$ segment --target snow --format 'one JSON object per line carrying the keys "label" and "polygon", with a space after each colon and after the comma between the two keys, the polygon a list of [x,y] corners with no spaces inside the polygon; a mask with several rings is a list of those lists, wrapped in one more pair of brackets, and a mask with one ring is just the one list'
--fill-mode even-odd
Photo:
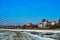
{"label": "snow", "polygon": [[[2,40],[8,39],[8,40],[14,40],[15,39],[15,40],[56,40],[51,38],[45,38],[40,36],[42,36],[34,35],[34,34],[27,33],[26,31],[30,31],[31,32],[31,31],[33,32],[36,31],[36,32],[42,32],[45,33],[45,32],[53,32],[54,31],[55,33],[59,32],[60,33],[60,31],[55,30],[55,31],[54,30],[50,30],[50,31],[49,30],[11,30],[9,29],[9,32],[4,32],[2,33],[0,32],[0,34],[1,35],[0,37]],[[20,37],[17,37],[17,35],[19,33],[19,35]],[[13,37],[16,36],[16,38]],[[12,31],[11,33],[10,31]],[[21,31],[23,31],[22,33]],[[3,31],[4,31],[4,30]],[[13,32],[14,31],[14,32]],[[4,34],[4,35],[3,35]],[[9,35],[9,36],[8,35]],[[2,38],[3,38],[3,39]]]}
{"label": "snow", "polygon": [[56,40],[54,39],[48,38],[44,38],[37,35],[29,34],[31,33],[26,33],[26,34],[31,36],[32,37],[36,39],[34,40]]}
{"label": "snow", "polygon": [[[25,32],[9,32],[11,33],[7,32],[5,32],[1,33],[0,31],[1,37],[0,35],[1,40],[53,40],[55,39],[48,38],[44,38],[37,35],[32,34]],[[3,34],[4,34],[4,35],[3,36]],[[14,37],[15,36],[17,37]],[[18,37],[19,36],[21,37]]]}

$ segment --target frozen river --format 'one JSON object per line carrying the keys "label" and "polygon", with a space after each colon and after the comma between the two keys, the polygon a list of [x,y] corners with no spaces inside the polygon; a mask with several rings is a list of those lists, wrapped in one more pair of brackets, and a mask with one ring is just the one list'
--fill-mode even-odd
{"label": "frozen river", "polygon": [[22,32],[12,31],[0,31],[0,40],[53,40],[55,39],[48,38],[44,38],[37,35],[31,34],[26,32]]}

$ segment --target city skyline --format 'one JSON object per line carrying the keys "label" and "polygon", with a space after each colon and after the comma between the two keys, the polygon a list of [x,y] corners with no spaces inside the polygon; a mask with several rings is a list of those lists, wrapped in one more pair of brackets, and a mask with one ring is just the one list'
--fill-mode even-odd
{"label": "city skyline", "polygon": [[43,23],[44,22],[48,22],[46,23],[52,22],[59,23],[60,22],[60,18],[57,20],[51,20],[44,18],[41,19],[39,23],[27,22],[29,23],[21,24],[15,24],[17,25],[13,24],[8,24],[8,21],[6,17],[5,19],[1,20],[0,21],[0,25],[4,25],[8,26],[9,25],[13,25],[18,26],[19,25],[23,26],[21,25],[27,25],[31,23],[32,24],[37,25]]}
{"label": "city skyline", "polygon": [[[7,22],[8,24],[17,25],[22,24],[26,24],[30,22],[35,23],[36,24],[41,22],[41,19],[45,18],[52,21],[55,20],[53,21],[58,21],[56,20],[60,18],[60,0],[0,0],[0,21],[2,21],[3,21],[5,17],[7,18]],[[0,23],[1,25],[1,22]]]}

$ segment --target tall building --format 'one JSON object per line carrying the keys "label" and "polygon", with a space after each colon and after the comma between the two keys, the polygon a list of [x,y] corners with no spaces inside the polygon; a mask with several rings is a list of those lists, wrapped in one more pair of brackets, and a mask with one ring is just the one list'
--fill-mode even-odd
{"label": "tall building", "polygon": [[7,18],[4,18],[3,23],[4,26],[8,25],[7,24]]}
{"label": "tall building", "polygon": [[42,19],[42,27],[45,28],[47,24],[47,20],[46,19]]}
{"label": "tall building", "polygon": [[58,26],[60,29],[60,19],[58,19]]}

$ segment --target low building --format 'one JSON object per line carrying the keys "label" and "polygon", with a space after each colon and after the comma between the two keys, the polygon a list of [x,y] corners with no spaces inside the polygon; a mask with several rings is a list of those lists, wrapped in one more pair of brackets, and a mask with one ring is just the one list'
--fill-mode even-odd
{"label": "low building", "polygon": [[38,23],[38,27],[41,28],[43,27],[41,22],[39,25]]}
{"label": "low building", "polygon": [[27,24],[27,26],[34,26],[32,25],[34,24],[31,23]]}
{"label": "low building", "polygon": [[52,20],[51,25],[55,25],[56,22],[53,22]]}
{"label": "low building", "polygon": [[56,22],[55,21],[51,21],[46,23],[48,24],[46,26],[50,28],[50,27],[54,28],[56,24]]}

